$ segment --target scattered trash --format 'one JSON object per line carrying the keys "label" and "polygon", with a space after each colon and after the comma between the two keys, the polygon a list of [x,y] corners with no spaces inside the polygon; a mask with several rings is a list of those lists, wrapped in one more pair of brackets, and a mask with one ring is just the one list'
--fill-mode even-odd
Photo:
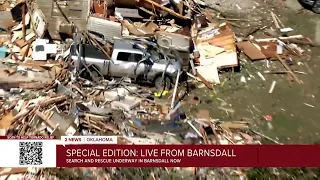
{"label": "scattered trash", "polygon": [[240,81],[244,83],[246,83],[246,78],[243,76],[242,75]]}
{"label": "scattered trash", "polygon": [[267,116],[263,116],[266,121],[272,121],[273,119],[273,117],[269,115],[265,115]]}
{"label": "scattered trash", "polygon": [[258,76],[264,81],[266,81],[265,77],[259,72],[257,72]]}
{"label": "scattered trash", "polygon": [[276,83],[276,81],[273,81],[270,87],[269,92],[270,93],[272,93],[275,87]]}
{"label": "scattered trash", "polygon": [[315,108],[315,106],[305,103],[304,102],[305,105],[310,107]]}
{"label": "scattered trash", "polygon": [[267,125],[270,130],[274,128],[273,127],[271,123],[272,122],[267,122]]}

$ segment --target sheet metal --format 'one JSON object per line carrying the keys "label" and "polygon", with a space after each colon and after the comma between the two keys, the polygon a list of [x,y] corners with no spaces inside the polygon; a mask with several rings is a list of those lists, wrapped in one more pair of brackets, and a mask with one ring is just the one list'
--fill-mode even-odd
{"label": "sheet metal", "polygon": [[114,37],[121,37],[122,30],[122,26],[120,23],[114,22],[107,20],[95,17],[91,17],[91,15],[88,19],[88,30],[92,32],[97,33],[101,35],[103,35],[105,41],[106,40],[112,42]]}

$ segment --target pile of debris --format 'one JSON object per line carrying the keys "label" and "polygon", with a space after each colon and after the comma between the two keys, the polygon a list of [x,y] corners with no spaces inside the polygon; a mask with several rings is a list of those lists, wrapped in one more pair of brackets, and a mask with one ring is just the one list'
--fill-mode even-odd
{"label": "pile of debris", "polygon": [[[212,84],[220,84],[218,72],[239,67],[239,55],[243,52],[251,61],[262,60],[279,60],[284,66],[286,71],[296,82],[301,83],[293,70],[287,65],[287,61],[293,61],[293,56],[301,56],[305,51],[296,44],[301,44],[314,46],[313,42],[302,35],[293,35],[293,29],[284,26],[278,16],[271,12],[271,19],[274,23],[275,29],[270,26],[259,26],[252,29],[242,37],[236,36],[230,27],[231,23],[226,19],[221,18],[213,19],[213,14],[208,11],[204,2],[200,1],[151,1],[147,0],[122,2],[92,1],[67,2],[62,1],[20,1],[16,5],[7,3],[2,4],[2,12],[4,18],[1,22],[3,30],[7,32],[1,35],[2,49],[2,57],[9,53],[12,60],[19,62],[19,66],[14,69],[8,69],[7,73],[11,75],[18,71],[32,70],[38,72],[45,68],[51,68],[57,65],[56,61],[60,58],[67,62],[72,61],[77,66],[78,74],[88,74],[92,80],[96,80],[93,76],[129,77],[133,78],[143,75],[142,79],[152,81],[156,79],[152,71],[163,72],[169,76],[173,85],[176,78],[171,71],[171,67],[160,68],[161,60],[166,60],[167,65],[180,58],[183,65],[189,66],[192,70],[190,76],[212,88]],[[262,30],[269,38],[257,38],[252,35]],[[79,52],[81,48],[74,45],[87,44],[82,46],[83,53]],[[38,81],[39,76],[32,74],[34,80]],[[80,56],[84,56],[82,61],[87,61],[82,64]],[[105,61],[99,63],[91,59]],[[9,11],[5,11],[12,6],[15,6]],[[217,22],[222,19],[222,23]]]}
{"label": "pile of debris", "polygon": [[[280,143],[251,129],[249,122],[241,120],[232,122],[214,120],[208,115],[204,118],[187,117],[181,110],[183,94],[189,93],[183,91],[184,74],[212,89],[214,85],[220,84],[220,73],[225,70],[238,68],[240,64],[240,55],[245,54],[251,61],[264,60],[268,63],[272,60],[278,60],[284,67],[287,74],[298,83],[302,83],[290,66],[295,56],[301,56],[305,51],[296,44],[314,45],[311,40],[301,35],[292,35],[293,29],[285,27],[275,13],[270,13],[276,29],[270,27],[256,27],[242,37],[236,36],[226,18],[213,19],[213,14],[208,11],[205,3],[200,0],[172,1],[147,0],[131,1],[115,1],[91,0],[69,1],[51,0],[21,1],[15,2],[3,2],[0,6],[1,13],[0,27],[2,31],[0,38],[1,45],[0,53],[2,73],[1,78],[1,108],[0,135],[53,135],[58,137],[68,135],[118,135],[120,144],[259,144],[264,137],[276,143]],[[157,88],[148,88],[131,82],[140,79],[152,82]],[[270,38],[256,38],[252,35],[261,30]],[[272,70],[264,73],[275,73],[280,72]],[[189,72],[183,71],[187,65]],[[242,177],[244,173],[235,173]],[[260,78],[264,79],[263,75],[259,73]],[[270,91],[275,87],[274,82]]]}

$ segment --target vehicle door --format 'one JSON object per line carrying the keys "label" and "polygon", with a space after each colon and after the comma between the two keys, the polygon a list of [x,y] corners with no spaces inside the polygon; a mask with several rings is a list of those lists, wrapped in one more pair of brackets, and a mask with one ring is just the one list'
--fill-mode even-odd
{"label": "vehicle door", "polygon": [[[142,60],[143,55],[142,51],[141,53],[119,52],[118,52],[116,60],[112,63],[112,67],[110,68],[111,74],[112,76],[119,77],[124,77],[135,78],[135,76],[134,72],[136,68],[139,61]],[[137,71],[137,73],[143,71],[144,67],[144,64],[142,63],[138,66]]]}
{"label": "vehicle door", "polygon": [[109,60],[107,56],[100,50],[95,47],[96,46],[90,45],[84,45],[82,49],[81,49],[83,56],[82,56],[84,59],[87,65],[93,64],[98,67],[98,68],[103,75],[107,75],[108,71],[108,66]]}

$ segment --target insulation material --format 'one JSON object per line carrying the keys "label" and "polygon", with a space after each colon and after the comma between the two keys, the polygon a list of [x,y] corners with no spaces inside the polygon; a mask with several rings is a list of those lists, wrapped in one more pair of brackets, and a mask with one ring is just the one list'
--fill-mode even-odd
{"label": "insulation material", "polygon": [[200,38],[197,39],[197,45],[201,44],[206,43],[216,47],[224,48],[225,52],[220,53],[213,57],[209,58],[204,57],[200,55],[199,61],[200,65],[205,65],[213,63],[217,66],[218,69],[234,67],[238,66],[238,61],[235,43],[234,37],[234,33],[232,31],[226,24],[219,25],[219,29],[211,33],[212,36]]}
{"label": "insulation material", "polygon": [[205,79],[209,82],[211,83],[220,84],[219,74],[218,73],[217,66],[213,63],[208,65],[202,66],[200,66],[196,67],[197,72]]}
{"label": "insulation material", "polygon": [[233,67],[238,65],[238,61],[237,54],[236,52],[224,52],[212,58],[205,59],[201,59],[201,56],[200,59],[200,65],[206,65],[215,64],[218,68]]}
{"label": "insulation material", "polygon": [[225,49],[223,48],[211,45],[208,43],[202,43],[197,46],[197,47],[199,51],[200,55],[201,60],[202,59],[205,59],[214,57],[219,54],[225,51]]}

